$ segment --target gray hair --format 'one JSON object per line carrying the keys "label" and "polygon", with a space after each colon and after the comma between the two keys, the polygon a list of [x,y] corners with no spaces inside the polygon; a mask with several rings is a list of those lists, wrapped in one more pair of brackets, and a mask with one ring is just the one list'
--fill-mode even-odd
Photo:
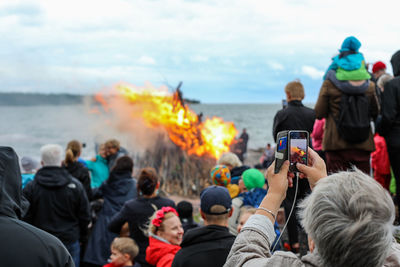
{"label": "gray hair", "polygon": [[384,89],[384,85],[389,81],[394,78],[393,77],[393,76],[389,74],[385,73],[386,74],[381,75],[378,80],[377,82],[377,86],[383,90]]}
{"label": "gray hair", "polygon": [[299,214],[303,227],[315,243],[316,248],[325,266],[350,266],[354,267],[363,266],[382,266],[385,259],[390,251],[391,244],[393,240],[392,234],[394,217],[394,204],[387,191],[373,179],[355,168],[355,171],[337,173],[322,179],[318,182],[312,193],[300,205]]}
{"label": "gray hair", "polygon": [[63,150],[61,146],[56,144],[49,144],[41,147],[40,151],[41,153],[41,159],[43,166],[61,166]]}
{"label": "gray hair", "polygon": [[231,168],[243,166],[242,165],[242,163],[240,160],[237,155],[231,152],[226,152],[221,155],[217,162],[218,165],[229,165],[233,167]]}

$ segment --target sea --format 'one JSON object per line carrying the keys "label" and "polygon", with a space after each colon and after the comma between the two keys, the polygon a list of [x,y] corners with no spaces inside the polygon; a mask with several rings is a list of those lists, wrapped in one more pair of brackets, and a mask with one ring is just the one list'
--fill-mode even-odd
{"label": "sea", "polygon": [[[82,154],[83,159],[95,156],[96,143],[112,138],[120,139],[123,146],[135,133],[122,132],[118,129],[113,128],[106,118],[93,111],[90,107],[84,104],[76,105],[8,106],[0,106],[0,146],[12,146],[19,156],[29,156],[39,160],[41,146],[51,143],[59,144],[64,147],[71,140],[76,139],[85,144]],[[198,114],[203,112],[203,118],[217,116],[228,122],[233,122],[239,135],[245,127],[249,135],[248,149],[257,149],[265,147],[267,143],[274,144],[272,133],[273,119],[277,111],[282,108],[282,104],[191,104],[190,108]],[[313,103],[306,106],[313,107]]]}

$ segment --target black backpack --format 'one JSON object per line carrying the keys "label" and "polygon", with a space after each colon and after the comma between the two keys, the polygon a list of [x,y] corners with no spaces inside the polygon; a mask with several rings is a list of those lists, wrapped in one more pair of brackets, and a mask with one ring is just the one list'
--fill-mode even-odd
{"label": "black backpack", "polygon": [[356,144],[364,142],[369,137],[370,131],[370,120],[369,99],[365,93],[361,94],[347,94],[342,92],[342,96],[340,104],[340,111],[339,116],[336,121],[337,130],[341,138],[345,140],[346,142]]}

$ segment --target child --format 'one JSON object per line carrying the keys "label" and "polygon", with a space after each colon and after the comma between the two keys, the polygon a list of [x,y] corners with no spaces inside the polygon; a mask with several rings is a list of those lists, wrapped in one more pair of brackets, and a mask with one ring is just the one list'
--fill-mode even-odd
{"label": "child", "polygon": [[103,266],[104,267],[126,267],[133,266],[134,264],[134,259],[137,255],[139,250],[138,247],[133,239],[126,237],[118,237],[113,240],[113,241],[111,245],[111,250],[110,263]]}

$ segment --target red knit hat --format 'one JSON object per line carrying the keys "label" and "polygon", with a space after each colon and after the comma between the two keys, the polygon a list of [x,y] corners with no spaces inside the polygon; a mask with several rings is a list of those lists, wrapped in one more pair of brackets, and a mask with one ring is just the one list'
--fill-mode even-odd
{"label": "red knit hat", "polygon": [[383,62],[379,61],[373,64],[372,72],[375,73],[379,71],[379,70],[386,69],[386,65]]}

